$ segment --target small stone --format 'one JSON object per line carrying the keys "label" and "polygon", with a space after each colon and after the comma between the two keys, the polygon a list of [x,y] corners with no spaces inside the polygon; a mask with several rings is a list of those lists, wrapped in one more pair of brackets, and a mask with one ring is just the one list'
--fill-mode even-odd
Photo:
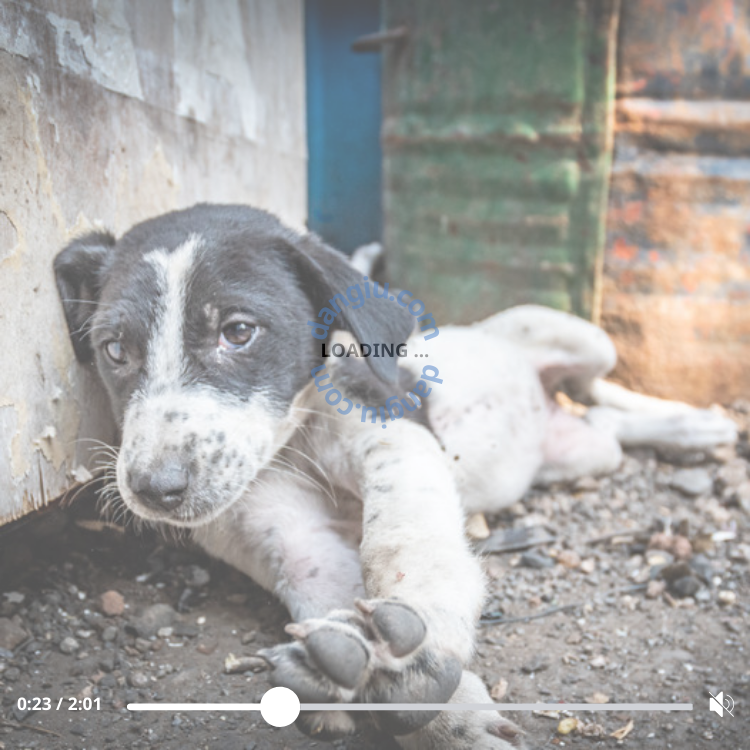
{"label": "small stone", "polygon": [[111,673],[115,668],[115,662],[116,662],[114,653],[110,651],[103,654],[99,661],[98,665],[101,670],[106,673]]}
{"label": "small stone", "polygon": [[574,569],[580,566],[581,562],[580,556],[574,550],[562,550],[557,556],[557,562],[569,569]]}
{"label": "small stone", "polygon": [[21,621],[19,617],[15,617],[12,619],[2,617],[0,620],[0,647],[9,651],[13,651],[17,646],[27,639],[28,635],[25,630],[21,625]]}
{"label": "small stone", "polygon": [[106,626],[102,632],[101,638],[106,642],[114,641],[117,637],[119,632],[117,627],[113,625]]}
{"label": "small stone", "polygon": [[86,730],[85,726],[81,723],[76,723],[69,727],[68,731],[72,734],[83,737],[87,736],[86,735]]}
{"label": "small stone", "polygon": [[566,717],[561,720],[558,724],[557,730],[558,734],[567,735],[574,731],[578,728],[579,722],[578,718],[572,717]]}
{"label": "small stone", "polygon": [[648,582],[645,594],[647,599],[656,599],[663,595],[666,588],[666,583],[662,580],[652,580]]}
{"label": "small stone", "polygon": [[22,604],[25,599],[25,595],[19,592],[12,591],[10,592],[5,592],[3,595],[8,603],[13,604]]}
{"label": "small stone", "polygon": [[497,702],[501,702],[504,697],[506,696],[508,688],[508,682],[504,679],[500,679],[491,689],[490,694],[493,701]]}
{"label": "small stone", "polygon": [[702,468],[689,468],[676,471],[669,480],[669,486],[677,490],[690,497],[695,497],[709,493],[713,487],[713,481],[708,471]]}
{"label": "small stone", "polygon": [[551,665],[542,655],[538,655],[521,666],[521,671],[527,674],[531,674],[545,670]]}
{"label": "small stone", "polygon": [[243,645],[247,645],[255,640],[257,636],[257,630],[253,630],[243,634],[241,637],[241,642]]}
{"label": "small stone", "polygon": [[531,551],[527,551],[522,554],[519,561],[520,566],[535,569],[540,569],[549,568],[554,566],[554,560],[547,555],[539,552]]}
{"label": "small stone", "polygon": [[675,581],[684,577],[692,576],[692,571],[688,563],[681,561],[664,566],[661,570],[661,577],[665,580],[669,582]]}
{"label": "small stone", "polygon": [[3,679],[9,682],[14,682],[18,680],[21,676],[21,672],[18,668],[14,667],[10,667],[1,674]]}
{"label": "small stone", "polygon": [[197,645],[196,650],[200,653],[205,655],[209,655],[213,653],[218,647],[218,640],[208,640],[206,641],[202,641]]}
{"label": "small stone", "polygon": [[736,489],[734,493],[734,498],[741,509],[747,513],[750,513],[750,482],[742,482]]}
{"label": "small stone", "polygon": [[470,539],[482,541],[490,537],[490,531],[486,519],[483,513],[476,513],[468,517],[465,528],[466,532]]}
{"label": "small stone", "polygon": [[710,585],[714,572],[713,566],[708,558],[702,554],[697,554],[692,557],[689,563],[690,567],[698,578],[702,580],[705,584]]}
{"label": "small stone", "polygon": [[720,590],[717,595],[717,599],[718,603],[722,606],[731,606],[735,604],[737,600],[736,592],[728,590]]}
{"label": "small stone", "polygon": [[591,704],[607,704],[610,700],[609,696],[603,693],[599,692],[594,692],[593,694],[585,698],[585,702]]}
{"label": "small stone", "polygon": [[74,653],[80,649],[80,644],[74,637],[68,636],[63,639],[59,644],[59,648],[62,653],[69,655]]}
{"label": "small stone", "polygon": [[267,670],[269,666],[268,662],[261,657],[250,656],[244,657],[237,657],[231,652],[225,659],[224,669],[227,674],[235,674],[244,673],[249,671],[256,672]]}
{"label": "small stone", "polygon": [[109,590],[100,595],[100,606],[103,613],[107,616],[118,616],[123,614],[125,607],[125,602],[123,596],[118,592],[114,590]]}
{"label": "small stone", "polygon": [[602,655],[597,655],[592,658],[589,663],[592,668],[596,669],[600,669],[605,667],[607,663],[606,658]]}
{"label": "small stone", "polygon": [[131,621],[131,625],[138,635],[144,638],[149,638],[157,634],[160,628],[172,625],[176,616],[175,610],[169,604],[159,603],[150,606],[144,609],[142,613]]}
{"label": "small stone", "polygon": [[735,459],[721,466],[717,474],[717,481],[723,487],[738,487],[748,479],[746,463],[741,459]]}
{"label": "small stone", "polygon": [[134,644],[135,648],[141,653],[146,653],[151,650],[152,642],[145,638],[136,638]]}
{"label": "small stone", "polygon": [[190,574],[188,578],[186,578],[186,584],[191,587],[196,588],[204,587],[210,583],[210,573],[205,569],[194,564],[190,569]]}
{"label": "small stone", "polygon": [[128,681],[131,687],[138,688],[142,688],[147,687],[150,681],[148,676],[144,672],[138,671],[134,671],[128,676]]}
{"label": "small stone", "polygon": [[192,638],[198,636],[200,633],[199,626],[189,623],[176,622],[172,629],[174,636]]}
{"label": "small stone", "polygon": [[585,574],[589,575],[594,572],[596,566],[596,562],[594,558],[586,558],[581,562],[579,570]]}
{"label": "small stone", "polygon": [[676,560],[687,560],[692,556],[693,552],[692,544],[685,536],[679,535],[674,535],[671,551]]}
{"label": "small stone", "polygon": [[690,576],[686,576],[670,581],[669,586],[670,592],[679,598],[683,599],[692,596],[697,593],[701,586],[699,580],[691,575]]}
{"label": "small stone", "polygon": [[157,635],[161,638],[168,638],[174,633],[174,628],[170,626],[159,628]]}

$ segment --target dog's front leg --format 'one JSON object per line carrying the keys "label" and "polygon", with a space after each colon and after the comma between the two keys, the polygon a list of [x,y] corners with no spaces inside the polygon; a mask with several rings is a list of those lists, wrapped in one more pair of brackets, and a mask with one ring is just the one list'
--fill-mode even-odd
{"label": "dog's front leg", "polygon": [[[463,535],[463,516],[456,488],[439,445],[426,429],[411,422],[390,423],[387,435],[367,425],[342,425],[341,435],[363,498],[363,539],[360,551],[367,600],[358,602],[357,611],[337,611],[324,618],[308,620],[288,628],[298,643],[275,648],[267,655],[275,666],[274,677],[278,683],[303,692],[302,702],[447,703],[454,694],[470,698],[470,702],[491,702],[481,682],[462,670],[472,656],[475,626],[483,599],[482,572]],[[434,722],[437,712],[406,708],[372,714],[380,727],[402,738],[405,747],[444,750],[459,748],[505,748],[507,737],[517,737],[515,727],[490,713],[479,719],[468,713],[446,714]],[[313,732],[329,733],[325,714],[320,713],[307,728]]]}

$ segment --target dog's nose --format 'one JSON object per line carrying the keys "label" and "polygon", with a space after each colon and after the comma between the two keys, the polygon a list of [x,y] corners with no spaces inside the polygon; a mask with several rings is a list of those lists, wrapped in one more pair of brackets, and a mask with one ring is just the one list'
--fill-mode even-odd
{"label": "dog's nose", "polygon": [[178,460],[166,460],[159,465],[146,472],[131,477],[130,485],[132,490],[145,505],[157,510],[174,510],[183,502],[185,493],[189,483],[189,476],[187,468]]}

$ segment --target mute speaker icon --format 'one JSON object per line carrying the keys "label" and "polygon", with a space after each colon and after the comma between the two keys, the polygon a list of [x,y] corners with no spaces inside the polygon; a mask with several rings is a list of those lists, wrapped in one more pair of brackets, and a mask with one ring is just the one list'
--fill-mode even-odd
{"label": "mute speaker icon", "polygon": [[734,702],[731,696],[724,696],[723,690],[715,696],[709,692],[710,697],[709,702],[709,710],[718,714],[722,719],[725,709],[730,716],[733,716]]}

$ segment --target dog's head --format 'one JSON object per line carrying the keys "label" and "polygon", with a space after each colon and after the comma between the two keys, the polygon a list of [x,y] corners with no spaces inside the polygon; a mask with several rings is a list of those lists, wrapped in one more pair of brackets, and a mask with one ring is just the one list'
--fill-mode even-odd
{"label": "dog's head", "polygon": [[[107,233],[94,233],[71,243],[55,260],[57,282],[76,356],[83,363],[93,362],[108,391],[121,432],[121,446],[116,469],[118,488],[125,503],[140,517],[193,527],[209,521],[240,497],[295,427],[294,396],[309,382],[311,369],[319,364],[320,342],[311,336],[308,324],[333,295],[363,281],[343,257],[312,236],[298,236],[265,212],[241,206],[200,205],[138,224],[118,241]],[[365,306],[343,308],[332,327],[350,331],[360,341],[404,342],[413,324],[407,312],[386,300],[370,299]],[[381,380],[396,383],[396,358],[368,359],[368,364]]]}

